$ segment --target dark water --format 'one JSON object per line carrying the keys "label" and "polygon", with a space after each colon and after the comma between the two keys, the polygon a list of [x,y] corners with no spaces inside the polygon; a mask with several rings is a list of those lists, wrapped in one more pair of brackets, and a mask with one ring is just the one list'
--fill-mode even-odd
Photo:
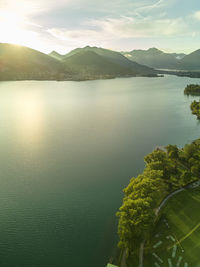
{"label": "dark water", "polygon": [[196,83],[200,80],[170,76],[163,78],[134,78],[81,82],[4,82],[0,83],[0,197],[0,267],[104,267],[112,252],[116,237],[115,218],[115,213],[121,202],[122,190],[127,184],[130,178],[137,175],[144,168],[143,157],[157,145],[176,144],[180,146],[200,136],[200,126],[195,116],[191,115],[189,106],[191,99],[183,95],[183,89],[189,83]]}

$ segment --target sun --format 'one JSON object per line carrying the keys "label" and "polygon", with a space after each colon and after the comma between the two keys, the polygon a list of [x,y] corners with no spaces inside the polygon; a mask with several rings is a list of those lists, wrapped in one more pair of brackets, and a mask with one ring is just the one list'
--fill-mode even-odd
{"label": "sun", "polygon": [[27,46],[31,46],[29,45],[36,46],[38,45],[37,34],[37,33],[32,30],[30,30],[30,24],[27,18],[22,16],[23,15],[16,12],[8,10],[0,10],[0,42],[6,43],[10,43]]}
{"label": "sun", "polygon": [[1,40],[7,42],[14,43],[18,43],[22,35],[23,31],[23,20],[20,16],[13,12],[5,11],[0,11],[0,26],[1,24],[0,32]]}
{"label": "sun", "polygon": [[21,16],[11,11],[1,10],[0,11],[0,17],[1,23],[6,23],[8,26],[8,24],[12,25],[15,24],[20,25],[18,24],[22,23],[23,19]]}

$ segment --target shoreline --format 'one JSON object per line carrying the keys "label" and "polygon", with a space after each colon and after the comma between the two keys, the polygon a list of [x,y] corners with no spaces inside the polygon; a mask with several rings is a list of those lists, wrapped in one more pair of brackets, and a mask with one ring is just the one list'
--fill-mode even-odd
{"label": "shoreline", "polygon": [[28,79],[10,79],[0,80],[0,82],[9,82],[14,81],[12,82],[21,81],[51,81],[60,82],[71,81],[78,82],[87,81],[104,80],[108,80],[120,78],[161,78],[165,76],[161,74],[162,75],[157,74],[153,74],[151,75],[146,75],[122,76],[104,77],[96,77],[89,79],[91,78],[75,79],[36,79],[32,78]]}
{"label": "shoreline", "polygon": [[155,74],[140,75],[136,75],[116,76],[98,76],[91,78],[74,78],[62,79],[50,78],[45,78],[43,79],[39,78],[35,78],[11,79],[0,79],[0,82],[9,82],[14,81],[12,82],[21,81],[51,81],[60,82],[71,81],[78,82],[87,81],[106,80],[110,80],[120,78],[162,78],[166,76],[164,75],[171,75],[179,77],[198,78],[200,78],[200,72],[196,71],[182,71],[164,70],[156,70],[159,71]]}

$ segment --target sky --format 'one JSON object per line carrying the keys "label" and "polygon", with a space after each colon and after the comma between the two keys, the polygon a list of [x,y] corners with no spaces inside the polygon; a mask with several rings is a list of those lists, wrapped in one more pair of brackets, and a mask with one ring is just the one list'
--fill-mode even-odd
{"label": "sky", "polygon": [[119,51],[130,51],[134,49],[147,49],[153,47],[158,48],[166,52],[180,52],[189,53],[200,48],[200,0],[98,0],[0,0],[0,42],[13,43],[30,47],[49,54],[53,50],[64,54],[77,47],[92,46],[102,47]]}

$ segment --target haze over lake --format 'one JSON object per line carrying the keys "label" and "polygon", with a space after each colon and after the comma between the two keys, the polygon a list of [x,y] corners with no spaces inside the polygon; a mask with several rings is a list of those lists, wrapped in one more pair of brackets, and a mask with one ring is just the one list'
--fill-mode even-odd
{"label": "haze over lake", "polygon": [[0,190],[0,267],[19,267],[101,267],[105,266],[116,244],[116,219],[115,214],[122,201],[122,190],[128,183],[131,177],[135,176],[142,171],[144,166],[143,157],[158,145],[176,144],[180,146],[199,137],[200,124],[192,114],[189,106],[193,98],[189,98],[182,93],[188,83],[199,83],[199,79],[194,79],[171,76],[161,78],[121,78],[109,80],[101,80],[81,82],[40,82],[36,81],[6,82],[0,82],[0,142],[1,147],[0,154],[1,185]]}

